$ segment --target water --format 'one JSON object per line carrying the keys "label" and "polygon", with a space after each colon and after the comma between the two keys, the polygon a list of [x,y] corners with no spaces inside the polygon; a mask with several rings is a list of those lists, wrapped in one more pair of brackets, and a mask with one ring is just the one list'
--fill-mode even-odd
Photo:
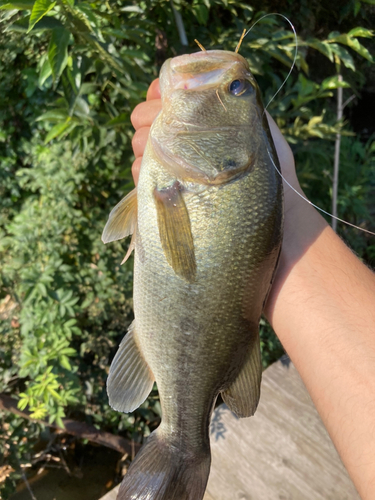
{"label": "water", "polygon": [[[63,455],[70,473],[60,463],[50,462],[51,467],[46,467],[42,473],[37,474],[38,467],[28,472],[27,477],[34,496],[36,500],[97,500],[115,486],[120,479],[119,468],[120,453],[100,446],[82,446],[77,443],[76,449],[66,451]],[[9,500],[31,500],[31,495],[23,481]]]}

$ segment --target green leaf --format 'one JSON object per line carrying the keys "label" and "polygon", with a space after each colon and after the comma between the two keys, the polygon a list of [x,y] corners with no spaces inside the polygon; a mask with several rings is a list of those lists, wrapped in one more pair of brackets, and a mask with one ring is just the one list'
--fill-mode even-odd
{"label": "green leaf", "polygon": [[70,35],[69,31],[63,28],[56,28],[52,30],[52,35],[49,46],[48,53],[48,57],[52,71],[53,78],[55,82],[58,80],[61,74],[65,68],[68,60],[68,54],[67,49],[69,41]]}
{"label": "green leaf", "polygon": [[[370,38],[374,36],[374,32],[373,30],[369,30],[365,28],[361,27],[357,27],[355,28],[354,28],[348,32],[348,36],[353,37],[361,37]],[[375,4],[375,0],[374,1],[374,6]]]}
{"label": "green leaf", "polygon": [[76,350],[73,348],[70,347],[66,347],[62,349],[59,352],[60,355],[72,356],[76,355]]}
{"label": "green leaf", "polygon": [[72,370],[71,364],[70,364],[67,356],[64,355],[60,357],[60,365],[67,370],[70,371]]}
{"label": "green leaf", "polygon": [[337,74],[336,76],[331,77],[327,78],[322,82],[321,87],[324,90],[329,89],[346,88],[350,88],[350,86],[347,82],[343,81],[339,81]]}
{"label": "green leaf", "polygon": [[38,83],[39,87],[43,87],[43,86],[47,79],[51,76],[52,72],[52,70],[49,62],[48,57],[44,56],[44,60],[40,70],[39,75]]}
{"label": "green leaf", "polygon": [[76,84],[72,73],[68,67],[62,75],[61,80],[62,81],[64,94],[69,107],[69,114],[72,114],[79,91]]}
{"label": "green leaf", "polygon": [[30,414],[31,419],[32,418],[38,420],[42,419],[47,415],[48,411],[44,406],[41,406],[37,408]]}
{"label": "green leaf", "polygon": [[47,389],[48,391],[55,400],[60,401],[62,400],[61,396],[50,386],[47,386]]}
{"label": "green leaf", "polygon": [[44,283],[40,282],[39,282],[37,286],[39,290],[43,297],[46,297],[47,295],[47,289]]}
{"label": "green leaf", "polygon": [[343,47],[335,43],[331,43],[331,47],[333,52],[337,55],[342,62],[343,62],[344,66],[354,71],[355,71],[355,67],[353,59],[349,52]]}
{"label": "green leaf", "polygon": [[20,394],[21,398],[18,402],[17,405],[18,408],[22,411],[27,407],[29,399],[28,395],[24,393],[22,393]]}
{"label": "green leaf", "polygon": [[45,145],[53,139],[63,134],[66,129],[70,126],[71,122],[71,118],[69,117],[68,117],[65,122],[56,124],[49,132],[46,137],[44,143]]}
{"label": "green leaf", "polygon": [[315,39],[311,40],[307,40],[306,44],[317,50],[327,57],[332,63],[334,59],[332,51],[330,44],[326,42],[317,40],[318,39]]}
{"label": "green leaf", "polygon": [[3,1],[5,2],[0,2],[0,10],[4,9],[5,10],[32,10],[33,4],[34,4],[34,0],[22,0],[24,1],[16,2],[9,2]]}
{"label": "green leaf", "polygon": [[61,122],[61,120],[66,120],[69,116],[66,110],[67,109],[62,109],[58,108],[49,111],[39,116],[35,121],[39,121]]}
{"label": "green leaf", "polygon": [[60,428],[64,429],[65,427],[63,422],[60,416],[56,416],[56,423]]}
{"label": "green leaf", "polygon": [[200,24],[205,26],[206,25],[208,20],[209,12],[206,6],[202,4],[196,4],[198,5],[193,5],[192,9],[195,16],[199,23]]}
{"label": "green leaf", "polygon": [[89,106],[85,100],[81,97],[77,97],[75,104],[74,113],[77,117],[78,116],[85,118],[89,118],[90,110]]}
{"label": "green leaf", "polygon": [[30,32],[38,21],[41,19],[55,6],[56,2],[52,2],[49,0],[36,0],[32,9],[31,15],[30,16],[28,32]]}
{"label": "green leaf", "polygon": [[55,28],[63,28],[63,26],[62,22],[55,18],[50,16],[45,16],[39,21],[35,24],[34,28],[34,32],[38,31],[51,30]]}
{"label": "green leaf", "polygon": [[[77,323],[77,320],[74,318],[73,318],[69,320],[64,323],[64,327],[69,328]],[[73,351],[75,352],[74,349]]]}
{"label": "green leaf", "polygon": [[81,3],[80,3],[76,5],[76,9],[83,13],[87,18],[90,22],[92,24],[97,27],[98,21],[98,20],[89,4]]}
{"label": "green leaf", "polygon": [[346,45],[358,53],[363,57],[371,62],[373,61],[373,59],[369,51],[355,38],[350,37],[348,34],[343,34],[333,38],[333,41],[341,43]]}
{"label": "green leaf", "polygon": [[107,127],[113,127],[126,124],[129,124],[129,115],[126,113],[121,113],[120,115],[108,121],[105,125]]}

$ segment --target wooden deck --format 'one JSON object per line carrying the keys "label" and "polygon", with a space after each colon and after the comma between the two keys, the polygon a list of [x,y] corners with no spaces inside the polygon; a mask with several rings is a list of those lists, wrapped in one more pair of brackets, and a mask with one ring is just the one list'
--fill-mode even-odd
{"label": "wooden deck", "polygon": [[[361,500],[345,469],[295,368],[288,358],[284,357],[265,371],[263,375],[261,401],[255,416],[247,419],[238,419],[223,405],[217,408],[213,415],[211,429],[212,467],[204,500]],[[115,500],[118,488],[115,488],[100,500]]]}

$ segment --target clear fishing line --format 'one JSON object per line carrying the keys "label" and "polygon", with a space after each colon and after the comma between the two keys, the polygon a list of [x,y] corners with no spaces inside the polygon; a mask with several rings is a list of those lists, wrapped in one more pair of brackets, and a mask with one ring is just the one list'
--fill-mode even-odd
{"label": "clear fishing line", "polygon": [[[268,148],[267,147],[267,152],[274,167],[283,180],[292,190],[295,193],[301,198],[316,209],[330,217],[340,222],[359,230],[367,233],[371,235],[375,236],[375,233],[344,220],[326,211],[310,201],[292,186],[285,178],[280,170],[276,165]],[[254,27],[255,25],[263,19],[272,15],[279,16],[286,20],[289,24],[294,34],[295,42],[295,53],[293,62],[291,67],[286,77],[281,85],[277,91],[268,103],[264,110],[262,117],[265,113],[267,108],[277,95],[285,84],[292,72],[294,68],[296,61],[298,53],[298,39],[296,31],[294,26],[288,18],[282,14],[276,13],[271,13],[263,16],[257,20],[241,38],[240,43]]]}
{"label": "clear fishing line", "polygon": [[285,84],[292,72],[294,68],[296,61],[298,53],[298,39],[296,31],[294,26],[288,18],[282,14],[276,13],[264,14],[261,18],[260,18],[249,28],[245,34],[241,39],[241,41],[246,37],[249,32],[253,29],[256,24],[265,18],[271,16],[279,16],[286,20],[289,24],[294,34],[295,42],[295,50],[294,59],[290,69],[286,77],[281,85],[277,91],[267,104],[264,109],[264,114],[270,104]]}
{"label": "clear fishing line", "polygon": [[276,165],[268,148],[267,149],[268,154],[274,167],[283,180],[297,195],[309,204],[321,212],[337,220],[338,221],[350,226],[354,228],[367,233],[375,236],[375,233],[366,229],[360,227],[342,219],[331,214],[313,203],[304,196],[291,185],[285,178],[282,174],[280,170]]}

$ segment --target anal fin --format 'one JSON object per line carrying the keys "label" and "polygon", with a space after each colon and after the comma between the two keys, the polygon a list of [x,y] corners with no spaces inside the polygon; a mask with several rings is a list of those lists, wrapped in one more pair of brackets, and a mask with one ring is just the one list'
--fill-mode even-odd
{"label": "anal fin", "polygon": [[260,398],[260,388],[262,372],[261,355],[260,351],[259,340],[257,340],[247,352],[245,361],[241,370],[234,381],[221,395],[226,405],[239,417],[248,417],[254,415]]}
{"label": "anal fin", "polygon": [[114,359],[111,365],[107,382],[107,390],[110,406],[116,410],[127,413],[133,411],[137,408],[145,401],[152,389],[154,381],[154,377],[136,342],[135,335],[135,322],[133,322],[121,343]]}

